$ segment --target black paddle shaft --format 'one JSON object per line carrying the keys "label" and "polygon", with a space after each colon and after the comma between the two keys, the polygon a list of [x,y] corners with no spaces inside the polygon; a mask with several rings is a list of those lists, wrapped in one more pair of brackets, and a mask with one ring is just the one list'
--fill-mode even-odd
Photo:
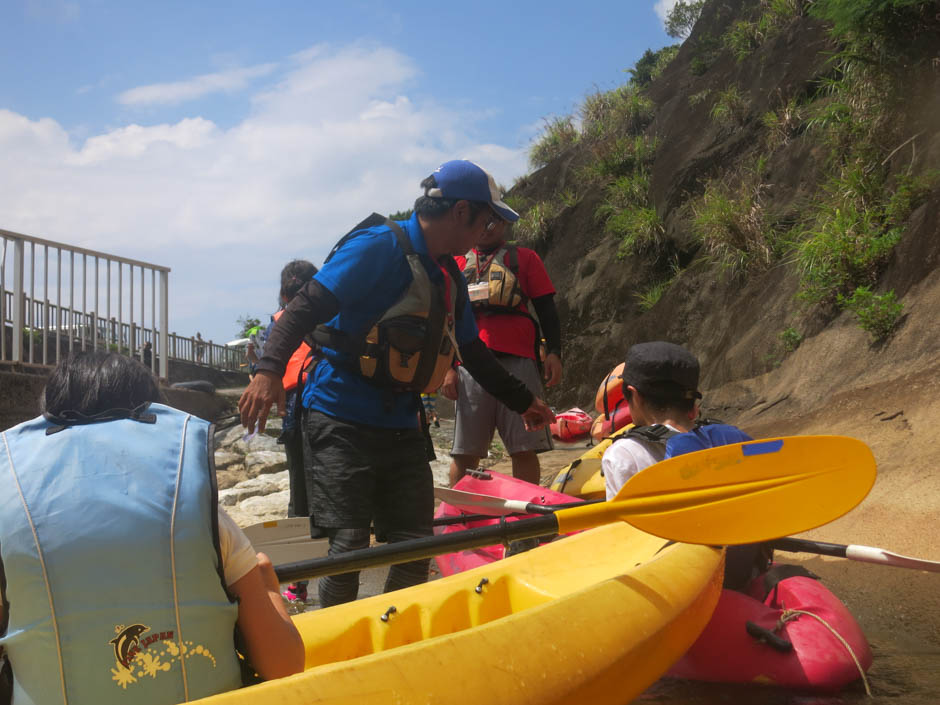
{"label": "black paddle shaft", "polygon": [[788,552],[797,552],[810,553],[845,558],[848,546],[844,545],[785,537],[771,541],[770,544],[773,549]]}
{"label": "black paddle shaft", "polygon": [[432,557],[447,553],[528,538],[550,535],[558,532],[558,524],[554,514],[508,522],[501,518],[498,524],[435,536],[431,536],[351,551],[331,556],[275,566],[275,571],[281,583],[358,571],[365,568],[387,564],[395,564]]}

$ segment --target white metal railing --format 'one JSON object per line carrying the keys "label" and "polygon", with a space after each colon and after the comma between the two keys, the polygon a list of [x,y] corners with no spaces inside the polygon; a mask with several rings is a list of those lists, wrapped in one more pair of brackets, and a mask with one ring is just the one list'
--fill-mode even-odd
{"label": "white metal railing", "polygon": [[48,365],[57,364],[61,356],[77,350],[113,350],[139,359],[162,378],[168,378],[168,359],[178,359],[223,369],[238,370],[244,352],[195,338],[182,337],[168,331],[168,267],[148,263],[46,240],[0,229],[0,360]]}

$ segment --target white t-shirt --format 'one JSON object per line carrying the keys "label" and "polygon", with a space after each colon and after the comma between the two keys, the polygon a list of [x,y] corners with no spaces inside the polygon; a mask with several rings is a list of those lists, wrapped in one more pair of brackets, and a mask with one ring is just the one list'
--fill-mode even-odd
{"label": "white t-shirt", "polygon": [[230,586],[244,576],[258,564],[257,555],[246,535],[229,516],[221,506],[218,506],[218,516],[220,551],[226,585]]}
{"label": "white t-shirt", "polygon": [[[626,438],[612,443],[602,455],[601,466],[605,478],[606,496],[607,501],[612,499],[629,479],[638,472],[654,464],[663,460],[665,453],[665,444],[649,442],[633,438]],[[666,424],[667,428],[680,433],[682,431]]]}

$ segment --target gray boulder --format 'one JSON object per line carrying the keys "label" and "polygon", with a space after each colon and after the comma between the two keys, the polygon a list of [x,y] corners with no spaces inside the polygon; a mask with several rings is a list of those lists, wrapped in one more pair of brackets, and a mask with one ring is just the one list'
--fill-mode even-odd
{"label": "gray boulder", "polygon": [[258,450],[249,452],[244,457],[244,465],[247,474],[252,477],[265,474],[278,473],[287,469],[287,458],[286,453],[282,450]]}
{"label": "gray boulder", "polygon": [[264,474],[239,483],[230,489],[219,490],[219,502],[222,506],[230,507],[254,497],[275,494],[285,490],[289,490],[289,478],[286,470],[273,474]]}

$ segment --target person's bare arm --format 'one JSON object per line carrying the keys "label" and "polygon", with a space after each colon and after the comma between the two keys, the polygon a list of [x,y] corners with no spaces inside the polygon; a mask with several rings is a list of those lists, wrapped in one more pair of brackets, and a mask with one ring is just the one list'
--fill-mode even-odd
{"label": "person's bare arm", "polygon": [[270,560],[265,554],[259,553],[257,566],[231,585],[230,589],[238,599],[238,625],[246,643],[248,660],[261,676],[267,680],[288,676],[303,670],[305,657],[304,646],[300,635],[286,611],[280,594],[278,581]]}

